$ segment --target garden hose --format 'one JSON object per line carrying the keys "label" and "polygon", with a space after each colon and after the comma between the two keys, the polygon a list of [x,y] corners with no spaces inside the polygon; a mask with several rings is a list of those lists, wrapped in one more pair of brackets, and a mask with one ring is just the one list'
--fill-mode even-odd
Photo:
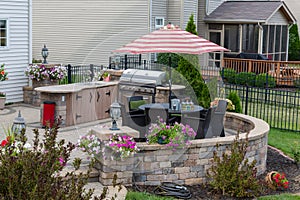
{"label": "garden hose", "polygon": [[155,193],[153,194],[164,196],[168,196],[175,197],[181,199],[190,199],[192,195],[191,194],[189,190],[185,187],[184,186],[169,182],[163,182],[161,185],[156,187],[153,192]]}

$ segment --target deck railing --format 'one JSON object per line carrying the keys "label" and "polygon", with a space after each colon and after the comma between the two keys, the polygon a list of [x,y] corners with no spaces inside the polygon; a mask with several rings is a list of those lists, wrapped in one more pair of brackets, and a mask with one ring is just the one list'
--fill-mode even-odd
{"label": "deck railing", "polygon": [[223,61],[223,65],[222,65],[225,69],[227,68],[234,69],[237,73],[244,72],[252,72],[256,74],[260,74],[265,73],[275,78],[277,86],[295,86],[300,79],[300,62],[298,61],[290,61],[286,62],[282,61],[255,60],[246,59],[228,58],[224,58]]}

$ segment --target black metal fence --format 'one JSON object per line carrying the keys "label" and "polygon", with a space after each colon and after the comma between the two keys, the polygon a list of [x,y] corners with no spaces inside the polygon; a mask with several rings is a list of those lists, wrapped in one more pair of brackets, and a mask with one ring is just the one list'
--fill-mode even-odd
{"label": "black metal fence", "polygon": [[237,92],[237,93],[241,99],[242,106],[244,114],[248,115],[262,119],[268,123],[271,127],[280,129],[300,132],[300,91],[288,89],[264,88],[255,87],[244,85],[228,84],[224,83],[226,95],[233,91]]}
{"label": "black metal fence", "polygon": [[[250,74],[240,75],[239,79],[235,73],[233,81],[233,75],[228,72],[221,71],[219,68],[205,67],[201,67],[201,73],[203,78],[207,80],[217,76],[219,83],[224,84],[226,96],[233,91],[237,92],[241,100],[243,111],[243,113],[248,115],[262,119],[268,123],[271,127],[280,129],[300,132],[300,84],[295,83],[293,87],[282,88],[277,86],[273,78],[267,75],[256,78],[260,76],[253,76]],[[87,82],[92,80],[103,70],[103,66],[94,65],[70,65],[66,66],[68,69],[68,76],[59,83],[63,84],[81,82]],[[127,57],[127,62],[126,67],[129,68],[140,69],[140,61],[136,60],[137,56],[130,58]],[[161,70],[163,67],[146,61],[142,61],[144,68],[142,69]],[[124,69],[125,64],[122,59],[118,66],[122,69]],[[157,66],[158,68],[153,67],[151,66]]]}
{"label": "black metal fence", "polygon": [[63,84],[67,84],[74,83],[87,82],[92,81],[99,78],[98,76],[100,75],[100,70],[103,70],[103,66],[93,65],[94,64],[86,65],[75,65],[67,64],[69,65],[65,66],[67,69],[67,76],[58,83]]}
{"label": "black metal fence", "polygon": [[109,58],[109,69],[125,69],[123,70],[130,69],[136,69],[149,70],[153,70],[160,71],[167,67],[167,66],[157,63],[146,60],[142,60],[142,59],[141,55],[125,55],[121,56],[114,56]]}

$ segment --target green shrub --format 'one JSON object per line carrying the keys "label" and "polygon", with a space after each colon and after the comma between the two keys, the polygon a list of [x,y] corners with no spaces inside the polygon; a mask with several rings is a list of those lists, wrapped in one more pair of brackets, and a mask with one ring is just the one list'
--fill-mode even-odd
{"label": "green shrub", "polygon": [[291,147],[291,151],[293,159],[294,159],[294,163],[298,166],[299,163],[300,165],[300,144],[297,140]]}
{"label": "green shrub", "polygon": [[276,86],[276,82],[275,78],[265,73],[261,74],[260,74],[256,76],[256,81],[255,86],[258,87],[265,88],[267,85],[267,81],[268,83],[268,88],[274,88]]}
{"label": "green shrub", "polygon": [[231,91],[228,96],[227,99],[231,100],[232,102],[235,107],[236,108],[232,111],[229,112],[243,113],[242,112],[242,108],[240,98],[237,93],[238,92],[232,91]]}
{"label": "green shrub", "polygon": [[34,200],[63,199],[72,199],[76,200],[86,199],[86,200],[90,199],[93,192],[93,190],[85,191],[84,187],[87,182],[89,172],[86,174],[75,175],[73,171],[61,177],[61,172],[69,159],[70,153],[76,147],[69,142],[66,146],[64,140],[56,142],[57,134],[57,128],[46,129],[44,138],[42,143],[39,142],[39,134],[37,129],[34,130],[33,148],[26,148],[27,139],[25,136],[25,131],[23,130],[20,137],[20,140],[16,140],[10,134],[6,139],[1,142],[0,153],[0,183],[0,199],[27,199]]}
{"label": "green shrub", "polygon": [[255,84],[256,74],[252,72],[241,72],[236,75],[236,83],[239,85],[243,85],[254,86]]}
{"label": "green shrub", "polygon": [[226,68],[222,68],[224,69],[220,71],[220,75],[223,79],[226,82],[230,83],[235,84],[236,75],[236,71],[234,69]]}
{"label": "green shrub", "polygon": [[[207,170],[209,184],[215,192],[220,193],[223,195],[238,197],[253,197],[259,194],[261,188],[258,180],[256,176],[256,170],[255,168],[256,160],[252,160],[251,164],[245,156],[247,151],[248,143],[248,134],[245,140],[239,140],[239,133],[230,148],[226,148],[231,152],[228,153],[224,150],[221,157],[217,154],[217,151],[214,151],[213,163],[211,168]],[[218,144],[217,149],[218,151]]]}

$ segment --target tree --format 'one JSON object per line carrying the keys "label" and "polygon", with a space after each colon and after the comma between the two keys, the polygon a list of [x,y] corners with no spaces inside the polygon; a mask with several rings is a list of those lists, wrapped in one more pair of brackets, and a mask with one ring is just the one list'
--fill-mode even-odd
{"label": "tree", "polygon": [[[184,55],[184,57],[181,57],[179,61],[177,71],[184,76],[193,89],[197,98],[198,104],[206,108],[210,106],[210,94],[208,88],[203,79],[200,73],[200,68],[199,63],[198,56],[194,55]],[[189,21],[186,28],[186,31],[197,35],[196,27],[194,23],[194,19],[193,14],[189,17]],[[187,94],[189,95],[190,93],[187,89]]]}
{"label": "tree", "polygon": [[297,24],[295,24],[290,28],[289,37],[289,45],[288,60],[292,61],[296,60],[300,60],[300,43],[299,39],[298,28]]}

